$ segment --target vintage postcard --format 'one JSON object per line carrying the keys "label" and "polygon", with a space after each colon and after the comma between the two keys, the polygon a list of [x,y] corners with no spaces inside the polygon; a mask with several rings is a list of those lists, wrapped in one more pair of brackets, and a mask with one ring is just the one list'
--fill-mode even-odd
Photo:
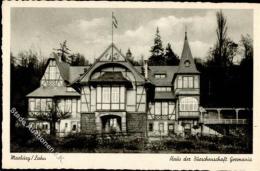
{"label": "vintage postcard", "polygon": [[258,88],[260,36],[260,4],[236,4],[145,2],[65,2],[3,2],[2,13],[3,39],[2,43],[3,61],[3,115],[2,140],[3,168],[22,168],[113,169],[178,169],[223,170],[259,170],[259,127],[258,104],[260,95]]}

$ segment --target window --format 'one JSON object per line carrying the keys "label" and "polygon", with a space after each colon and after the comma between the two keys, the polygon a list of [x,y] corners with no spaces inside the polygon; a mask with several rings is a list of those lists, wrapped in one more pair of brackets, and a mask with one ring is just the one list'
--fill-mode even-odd
{"label": "window", "polygon": [[30,111],[35,111],[35,100],[33,100],[35,99],[31,100],[29,105],[30,109]]}
{"label": "window", "polygon": [[196,75],[195,79],[193,76],[179,76],[178,79],[178,88],[198,88],[198,78]]}
{"label": "window", "polygon": [[180,75],[178,78],[178,88],[182,88],[182,77]]}
{"label": "window", "polygon": [[188,88],[193,88],[193,77],[188,77]]}
{"label": "window", "polygon": [[166,78],[166,74],[154,74],[154,77],[157,78]]}
{"label": "window", "polygon": [[183,88],[188,88],[188,77],[183,77]]}
{"label": "window", "polygon": [[119,93],[120,87],[112,87],[112,103],[119,103]]}
{"label": "window", "polygon": [[65,111],[65,101],[66,100],[62,99],[58,101],[58,109],[62,111]]}
{"label": "window", "polygon": [[40,99],[36,99],[36,104],[35,111],[41,111],[41,103]]}
{"label": "window", "polygon": [[110,110],[110,109],[114,110],[125,109],[125,87],[121,86],[108,86],[104,87],[97,87],[97,109],[100,110],[100,109],[105,110]]}
{"label": "window", "polygon": [[175,110],[174,109],[175,106],[173,102],[169,102],[169,114],[173,114]]}
{"label": "window", "polygon": [[162,102],[162,115],[167,115],[168,113],[168,103],[166,102]]}
{"label": "window", "polygon": [[63,112],[71,112],[72,108],[72,100],[70,99],[66,99],[65,107],[65,111]]}
{"label": "window", "polygon": [[47,99],[46,106],[46,111],[50,111],[52,107],[52,99]]}
{"label": "window", "polygon": [[153,130],[153,123],[149,123],[149,131],[152,132]]}
{"label": "window", "polygon": [[185,67],[189,67],[190,66],[190,62],[191,61],[187,60],[184,62],[185,66]]}
{"label": "window", "polygon": [[65,128],[67,128],[68,127],[68,123],[65,123]]}
{"label": "window", "polygon": [[159,129],[160,133],[164,133],[164,123],[160,123],[159,125]]}
{"label": "window", "polygon": [[102,100],[101,96],[102,98],[101,94],[102,92],[100,91],[102,91],[101,87],[97,87],[97,103],[101,103],[101,98]]}
{"label": "window", "polygon": [[198,84],[199,80],[198,82],[198,76],[195,76],[194,79],[194,88],[199,88],[199,82]]}
{"label": "window", "polygon": [[52,99],[48,98],[47,99],[45,98],[40,98],[36,99],[32,98],[33,99],[29,99],[29,110],[32,111],[50,111],[50,110],[52,106]]}
{"label": "window", "polygon": [[76,104],[77,100],[75,99],[73,99],[72,102],[72,112],[75,113],[76,113],[77,109],[76,111],[77,106],[77,102]]}
{"label": "window", "polygon": [[170,92],[171,91],[171,87],[157,87],[156,86],[155,91],[160,92]]}
{"label": "window", "polygon": [[174,129],[174,128],[173,124],[169,124],[168,126],[168,130],[171,131],[175,130]]}
{"label": "window", "polygon": [[46,130],[48,129],[48,124],[43,124],[42,127],[45,131]]}
{"label": "window", "polygon": [[41,99],[41,111],[46,111],[46,99]]}
{"label": "window", "polygon": [[[51,98],[37,98],[33,99],[29,99],[29,107],[30,111],[34,111],[39,112],[39,111],[43,112],[47,112],[51,111],[52,107],[54,107],[53,102]],[[63,98],[65,99],[61,99],[57,100],[57,104],[58,110],[65,112],[72,112],[72,109],[75,113],[76,111],[76,105],[77,99],[73,98]],[[72,101],[74,102],[72,106]],[[73,110],[72,108],[73,106]]]}
{"label": "window", "polygon": [[150,103],[149,105],[150,111],[151,114],[158,115],[164,115],[173,114],[175,110],[175,107],[174,102],[165,102],[167,101],[163,102],[165,101],[160,102],[162,101],[158,101],[154,103]]}
{"label": "window", "polygon": [[104,95],[100,98],[102,98],[103,103],[109,103],[110,101],[110,87],[103,87],[102,91],[102,95]]}
{"label": "window", "polygon": [[198,103],[197,99],[196,99],[193,97],[186,97],[182,99],[181,98],[180,105],[180,111],[198,111]]}
{"label": "window", "polygon": [[80,100],[77,100],[77,112],[80,112],[80,109],[81,105]]}
{"label": "window", "polygon": [[155,115],[161,115],[161,103],[159,102],[155,102]]}
{"label": "window", "polygon": [[76,126],[75,123],[72,127],[72,131],[76,131]]}
{"label": "window", "polygon": [[79,101],[75,98],[63,98],[65,99],[61,99],[57,101],[58,110],[62,111],[63,112],[76,112],[77,105],[76,102]]}
{"label": "window", "polygon": [[150,103],[150,112],[151,114],[155,114],[154,111],[155,107],[154,109],[154,104]]}

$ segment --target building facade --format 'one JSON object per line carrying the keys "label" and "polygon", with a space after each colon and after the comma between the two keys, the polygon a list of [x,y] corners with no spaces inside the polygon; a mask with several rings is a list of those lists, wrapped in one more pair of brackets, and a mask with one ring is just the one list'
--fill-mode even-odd
{"label": "building facade", "polygon": [[72,133],[81,132],[86,134],[119,132],[128,134],[135,133],[141,133],[147,136],[169,136],[172,134],[186,134],[195,133],[199,130],[200,114],[199,110],[200,102],[200,74],[196,68],[191,52],[186,33],[180,62],[178,66],[148,66],[146,62],[141,66],[133,66],[115,45],[112,43],[91,66],[71,66],[57,58],[49,58],[45,73],[42,78],[40,87],[34,91],[27,95],[28,99],[29,120],[33,126],[48,133],[50,132],[50,123],[45,121],[41,121],[37,119],[37,115],[48,115],[53,108],[62,113],[70,113],[70,117],[62,119],[56,123],[56,131],[62,136]]}

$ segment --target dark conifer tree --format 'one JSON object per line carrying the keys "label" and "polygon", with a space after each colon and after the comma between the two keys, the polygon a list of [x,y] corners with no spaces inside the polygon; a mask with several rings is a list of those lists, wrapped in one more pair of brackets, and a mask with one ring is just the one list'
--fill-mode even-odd
{"label": "dark conifer tree", "polygon": [[165,65],[166,63],[164,56],[164,49],[163,49],[161,37],[159,32],[159,28],[157,27],[154,41],[154,45],[151,48],[151,55],[149,59],[148,60],[148,64],[151,65]]}
{"label": "dark conifer tree", "polygon": [[175,53],[173,51],[171,47],[171,45],[172,44],[168,43],[165,49],[165,53],[164,55],[166,62],[167,65],[178,65],[179,63],[179,59]]}

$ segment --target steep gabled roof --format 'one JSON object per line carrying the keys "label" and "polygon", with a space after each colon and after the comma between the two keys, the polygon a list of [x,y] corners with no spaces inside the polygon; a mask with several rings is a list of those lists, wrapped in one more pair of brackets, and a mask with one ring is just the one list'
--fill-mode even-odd
{"label": "steep gabled roof", "polygon": [[[172,86],[172,80],[178,69],[178,66],[148,66],[148,78],[151,82],[157,86]],[[166,77],[164,78],[155,78],[155,74],[166,74]],[[142,73],[142,66],[135,66],[135,68],[140,72],[138,73]]]}
{"label": "steep gabled roof", "polygon": [[67,63],[59,60],[58,57],[53,58],[55,59],[57,66],[60,72],[61,76],[64,81],[66,81],[66,83],[70,83],[74,81],[75,79],[79,78],[81,74],[82,74],[87,70],[88,70],[90,66],[71,66]]}
{"label": "steep gabled roof", "polygon": [[71,83],[75,80],[79,78],[82,74],[90,68],[90,66],[70,66],[69,70],[70,70],[69,74],[70,73],[69,77],[70,83]]}
{"label": "steep gabled roof", "polygon": [[59,97],[64,96],[68,97],[71,96],[76,97],[74,96],[78,97],[81,95],[77,92],[68,92],[66,89],[66,87],[40,87],[38,88],[32,92],[27,95],[27,97]]}
{"label": "steep gabled roof", "polygon": [[[135,75],[137,83],[138,82],[145,82],[149,83],[150,81],[146,79],[145,78],[142,74],[140,74],[137,70],[128,60],[114,44],[112,43],[101,55],[87,71],[78,78],[80,79],[75,80],[72,84],[76,82],[86,83],[87,82],[90,80],[90,77],[93,71],[100,67],[104,66],[105,65],[121,65],[127,68]],[[115,55],[118,57],[114,58],[114,56]]]}
{"label": "steep gabled roof", "polygon": [[69,82],[69,71],[70,65],[68,63],[60,61],[57,56],[56,58],[55,56],[56,63],[60,72],[61,76],[62,77],[64,81]]}
{"label": "steep gabled roof", "polygon": [[185,36],[183,49],[179,65],[177,73],[181,74],[184,73],[184,74],[187,73],[191,74],[193,73],[197,74],[200,72],[197,69],[193,58],[192,55],[189,44],[187,36],[187,32],[185,32]]}

